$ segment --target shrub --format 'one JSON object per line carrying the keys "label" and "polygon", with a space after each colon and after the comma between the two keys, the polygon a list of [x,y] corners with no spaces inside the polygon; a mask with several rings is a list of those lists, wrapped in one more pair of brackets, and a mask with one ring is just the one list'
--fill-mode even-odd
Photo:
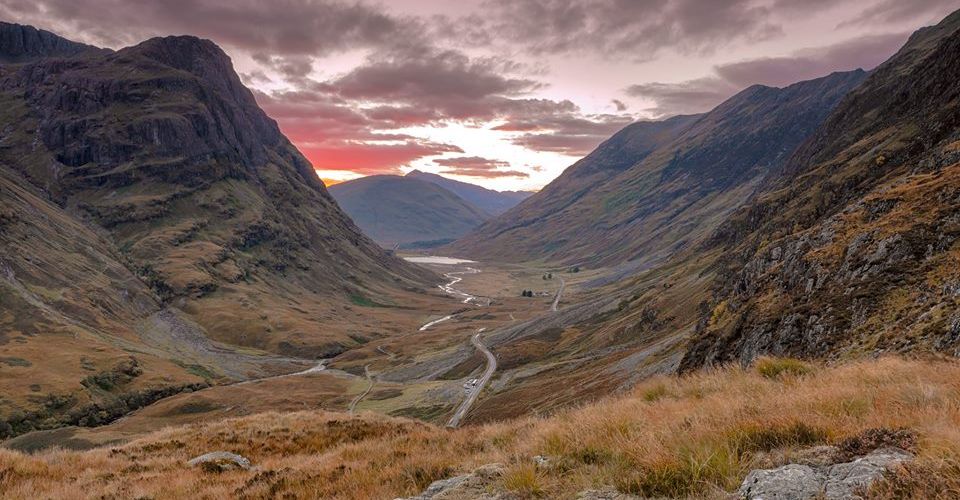
{"label": "shrub", "polygon": [[756,361],[755,368],[761,376],[771,379],[778,379],[787,376],[792,376],[796,377],[811,374],[814,370],[812,366],[799,360],[790,358],[783,358],[763,357]]}
{"label": "shrub", "polygon": [[654,402],[662,398],[668,394],[668,388],[663,384],[659,384],[645,390],[642,396],[645,401],[650,402]]}

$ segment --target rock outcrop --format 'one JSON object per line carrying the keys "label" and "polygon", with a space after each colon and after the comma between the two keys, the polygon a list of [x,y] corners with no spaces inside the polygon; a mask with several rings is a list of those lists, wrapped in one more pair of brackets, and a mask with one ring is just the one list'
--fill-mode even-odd
{"label": "rock outcrop", "polygon": [[955,313],[960,283],[949,269],[956,268],[955,246],[960,239],[960,94],[960,14],[954,13],[935,27],[919,30],[895,56],[876,69],[862,85],[849,94],[808,142],[787,163],[782,174],[769,179],[754,201],[721,226],[703,252],[721,252],[724,256],[711,302],[705,305],[698,337],[683,360],[683,370],[736,359],[746,364],[760,354],[800,357],[832,357],[922,350],[955,353],[960,349],[960,317]]}
{"label": "rock outcrop", "polygon": [[912,455],[905,451],[897,448],[881,448],[850,462],[821,466],[815,466],[800,464],[789,464],[774,469],[756,470],[750,472],[743,482],[738,492],[741,498],[752,500],[802,500],[820,498],[827,500],[842,500],[859,498],[864,489],[881,477],[885,471],[912,459]]}
{"label": "rock outcrop", "polygon": [[501,464],[488,464],[478,468],[471,473],[433,482],[419,495],[402,500],[512,500],[515,496],[501,492],[492,492],[489,487],[503,474],[504,469]]}
{"label": "rock outcrop", "polygon": [[204,470],[210,472],[224,472],[232,470],[248,470],[252,468],[250,460],[240,455],[234,453],[223,451],[215,451],[198,456],[188,461],[187,464],[192,467],[200,467]]}

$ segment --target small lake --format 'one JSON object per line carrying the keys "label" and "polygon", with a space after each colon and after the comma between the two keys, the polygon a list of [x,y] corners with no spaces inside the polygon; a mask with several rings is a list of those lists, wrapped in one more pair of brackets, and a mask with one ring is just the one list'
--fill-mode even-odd
{"label": "small lake", "polygon": [[410,262],[424,264],[432,264],[453,265],[460,264],[473,263],[476,261],[440,256],[416,256],[414,257],[405,257],[404,259]]}

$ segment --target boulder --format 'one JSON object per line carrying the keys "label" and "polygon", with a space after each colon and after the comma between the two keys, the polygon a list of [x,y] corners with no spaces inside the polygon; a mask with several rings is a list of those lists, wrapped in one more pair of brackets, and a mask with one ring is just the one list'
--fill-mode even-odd
{"label": "boulder", "polygon": [[801,464],[789,464],[777,468],[751,471],[743,482],[738,492],[740,498],[762,500],[801,500],[817,498],[826,500],[860,498],[856,493],[879,479],[885,471],[899,464],[912,459],[912,455],[902,449],[889,447],[878,449],[853,461],[830,465],[816,466]]}
{"label": "boulder", "polygon": [[246,458],[240,455],[224,451],[214,451],[194,458],[188,461],[188,465],[192,467],[200,466],[203,470],[211,472],[221,472],[233,470],[247,470],[251,469],[251,462]]}
{"label": "boulder", "polygon": [[740,486],[739,493],[742,498],[761,500],[793,500],[814,498],[823,490],[824,477],[811,466],[798,464],[789,464],[775,469],[765,469],[751,471]]}
{"label": "boulder", "polygon": [[904,462],[912,459],[912,455],[902,449],[894,448],[885,448],[876,450],[868,455],[850,462],[837,464],[830,466],[826,474],[826,479],[824,487],[826,499],[837,499],[856,498],[855,491],[862,487],[868,486],[881,477],[886,470]]}
{"label": "boulder", "polygon": [[419,495],[407,498],[403,500],[508,500],[514,497],[507,493],[490,491],[490,485],[503,474],[503,466],[499,464],[487,464],[478,468],[471,473],[433,482]]}

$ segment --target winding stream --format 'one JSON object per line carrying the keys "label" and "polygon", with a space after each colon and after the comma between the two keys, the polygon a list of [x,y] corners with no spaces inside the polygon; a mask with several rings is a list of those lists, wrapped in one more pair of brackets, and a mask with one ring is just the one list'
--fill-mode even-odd
{"label": "winding stream", "polygon": [[[464,279],[459,275],[480,273],[480,270],[472,267],[467,267],[462,271],[454,271],[443,274],[450,282],[438,286],[446,294],[461,298],[463,303],[477,302],[478,297],[454,288],[454,285],[458,283]],[[473,263],[476,261],[448,257],[434,256],[422,256],[420,257],[408,257],[404,259],[413,263],[427,264],[454,265],[461,264]],[[452,314],[429,322],[421,326],[417,331],[424,331],[433,326],[440,323],[451,319],[456,315]]]}

